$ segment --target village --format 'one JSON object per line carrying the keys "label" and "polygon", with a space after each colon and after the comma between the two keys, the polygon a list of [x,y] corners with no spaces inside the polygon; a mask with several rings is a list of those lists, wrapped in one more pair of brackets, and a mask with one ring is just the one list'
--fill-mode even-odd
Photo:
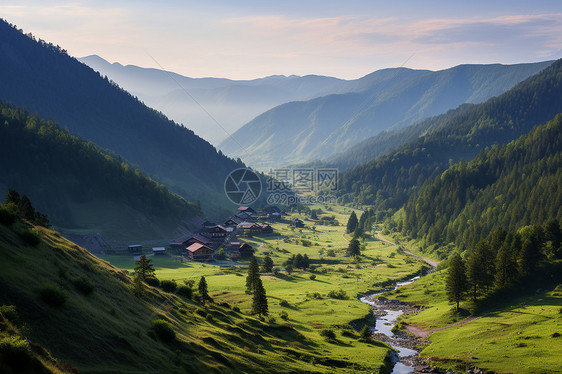
{"label": "village", "polygon": [[[267,206],[263,210],[257,211],[250,207],[240,206],[235,214],[230,217],[222,224],[218,224],[208,221],[204,222],[197,233],[182,241],[171,242],[167,247],[152,247],[151,255],[158,256],[175,255],[192,261],[207,262],[228,259],[232,261],[251,258],[257,249],[242,240],[244,238],[251,238],[255,236],[269,236],[280,235],[266,222],[284,222],[287,214],[276,206]],[[134,256],[136,260],[140,255],[148,253],[140,244],[128,245],[128,254]],[[305,227],[303,220],[296,218],[288,222],[297,229]]]}

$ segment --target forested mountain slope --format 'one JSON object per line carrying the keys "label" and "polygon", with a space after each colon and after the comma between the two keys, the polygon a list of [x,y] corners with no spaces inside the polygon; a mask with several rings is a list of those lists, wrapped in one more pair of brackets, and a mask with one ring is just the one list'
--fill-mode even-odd
{"label": "forested mountain slope", "polygon": [[61,129],[55,124],[30,114],[24,110],[0,103],[0,192],[3,196],[9,187],[31,197],[41,212],[46,213],[53,225],[68,230],[85,230],[98,232],[107,239],[167,239],[180,236],[196,228],[189,222],[203,215],[200,208],[172,193],[164,186],[148,178],[125,162],[103,151],[93,143],[85,141]]}
{"label": "forested mountain slope", "polygon": [[482,104],[465,104],[454,110],[442,115],[425,120],[425,134],[411,142],[384,156],[344,173],[340,179],[340,192],[343,202],[374,205],[380,209],[396,209],[404,205],[410,196],[428,179],[432,179],[454,163],[462,159],[470,160],[487,146],[509,142],[530,131],[534,126],[545,123],[562,111],[562,60],[558,60],[540,73],[522,82],[507,92]]}
{"label": "forested mountain slope", "polygon": [[195,135],[192,131],[174,123],[158,112],[147,107],[137,99],[74,58],[67,55],[64,50],[26,35],[1,20],[0,30],[0,100],[24,107],[44,118],[54,120],[74,134],[92,141],[98,145],[113,151],[158,181],[165,184],[177,193],[192,201],[200,200],[205,212],[219,213],[227,202],[223,189],[224,179],[229,172],[242,165],[224,156],[204,140]]}
{"label": "forested mountain slope", "polygon": [[558,114],[552,121],[535,129],[530,133],[505,145],[496,145],[481,153],[469,163],[462,161],[446,170],[443,174],[425,183],[416,195],[406,204],[403,232],[415,238],[426,238],[429,243],[446,244],[452,242],[462,249],[472,248],[477,242],[487,236],[496,225],[511,231],[527,225],[541,225],[553,219],[560,221],[562,217],[562,139],[562,114]]}

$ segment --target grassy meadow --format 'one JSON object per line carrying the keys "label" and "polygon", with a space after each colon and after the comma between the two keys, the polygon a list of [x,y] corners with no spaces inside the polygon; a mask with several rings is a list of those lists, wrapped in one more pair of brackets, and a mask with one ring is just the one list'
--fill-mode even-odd
{"label": "grassy meadow", "polygon": [[[387,352],[387,347],[381,344],[369,344],[358,342],[356,333],[348,330],[348,323],[370,316],[370,307],[357,299],[360,294],[380,289],[380,283],[401,279],[418,271],[421,263],[399,252],[397,247],[372,238],[366,238],[360,261],[344,256],[350,238],[344,234],[345,226],[351,210],[343,207],[331,207],[332,211],[325,211],[324,215],[335,216],[340,226],[320,225],[303,215],[294,214],[286,219],[300,218],[305,222],[306,228],[293,228],[287,223],[273,222],[272,226],[278,235],[264,237],[240,238],[258,249],[255,254],[259,262],[268,253],[273,260],[276,273],[262,274],[262,280],[267,293],[270,314],[277,322],[290,325],[320,347],[327,356],[356,362],[359,367],[372,367],[382,363]],[[226,302],[241,309],[243,313],[251,313],[251,295],[245,294],[246,267],[242,266],[222,266],[180,260],[170,257],[151,257],[156,268],[156,275],[160,280],[169,279],[174,280],[180,284],[187,280],[198,281],[201,276],[206,276],[210,294],[217,303]],[[282,264],[294,254],[307,254],[313,267],[313,271],[295,270],[288,275]],[[134,267],[134,260],[128,256],[107,256],[103,258],[122,269],[132,271]],[[332,328],[337,334],[337,343],[329,343],[319,333],[326,328]],[[347,296],[344,300],[327,297],[328,292],[343,290]],[[289,316],[285,321],[279,316],[283,312]],[[334,252],[332,257],[327,255],[330,250]]]}

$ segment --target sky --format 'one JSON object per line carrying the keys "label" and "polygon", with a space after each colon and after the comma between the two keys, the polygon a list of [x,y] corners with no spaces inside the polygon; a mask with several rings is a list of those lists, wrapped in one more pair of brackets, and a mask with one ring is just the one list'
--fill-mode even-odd
{"label": "sky", "polygon": [[250,1],[134,0],[58,1],[54,0],[24,1],[0,0],[0,17],[37,37],[61,46],[74,56],[79,57],[96,54],[111,62],[166,69],[191,77],[222,77],[234,79],[251,79],[275,74],[294,75],[318,74],[347,79],[358,78],[378,69],[403,66],[408,68],[438,70],[465,63],[495,63],[512,64],[562,58],[562,0],[504,0],[440,1],[316,0]]}

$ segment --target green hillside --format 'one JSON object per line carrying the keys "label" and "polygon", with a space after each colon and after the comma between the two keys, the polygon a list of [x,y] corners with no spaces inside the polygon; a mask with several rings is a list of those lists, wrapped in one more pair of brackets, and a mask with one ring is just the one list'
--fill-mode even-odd
{"label": "green hillside", "polygon": [[[37,350],[39,345],[46,348],[57,361],[44,359],[45,372],[71,372],[74,367],[82,373],[225,373],[301,373],[330,372],[332,367],[345,367],[347,362],[331,359],[322,354],[315,345],[291,327],[273,323],[266,323],[245,315],[226,304],[208,303],[204,305],[148,286],[138,287],[127,274],[61,237],[57,232],[39,227],[32,228],[27,222],[18,219],[8,227],[7,214],[2,214],[0,228],[0,305],[13,305],[24,328],[20,332],[28,341],[20,348]],[[12,327],[0,324],[0,368],[10,368],[11,363],[3,357],[4,341],[8,335],[19,336],[17,331],[7,331]],[[37,355],[24,353],[21,360],[38,361]],[[40,358],[49,356],[43,351]],[[38,241],[30,240],[30,236],[36,237]],[[4,311],[11,308],[2,307],[2,316]],[[164,327],[171,326],[173,333]],[[20,373],[18,365],[14,372]]]}
{"label": "green hillside", "polygon": [[60,128],[52,122],[44,120],[23,110],[0,102],[0,194],[4,195],[8,188],[13,188],[30,197],[40,211],[46,213],[55,226],[66,229],[100,232],[105,238],[122,239],[146,239],[169,238],[187,231],[191,228],[189,221],[203,215],[199,208],[170,192],[167,188],[145,176],[137,169],[93,144],[85,141]]}
{"label": "green hillside", "polygon": [[562,111],[562,60],[558,60],[538,74],[524,81],[505,93],[482,104],[472,105],[466,104],[443,115],[428,119],[424,125],[426,129],[422,136],[386,155],[350,170],[342,175],[340,189],[343,202],[349,203],[373,205],[379,209],[397,209],[404,205],[412,194],[426,181],[440,174],[452,164],[461,160],[471,160],[480,151],[491,145],[506,143],[528,132],[535,126],[545,123]]}
{"label": "green hillside", "polygon": [[229,172],[243,165],[226,157],[207,142],[195,135],[192,131],[169,120],[163,114],[148,107],[132,95],[69,55],[61,48],[26,34],[0,19],[0,100],[28,109],[32,113],[38,113],[41,117],[55,121],[71,132],[117,154],[144,173],[188,200],[195,202],[199,200],[206,214],[212,217],[226,215],[228,201],[223,190],[224,181]]}
{"label": "green hillside", "polygon": [[562,219],[562,131],[562,115],[558,114],[552,121],[503,146],[497,145],[479,155],[469,163],[463,162],[456,164],[432,181],[428,181],[406,205],[403,232],[415,238],[424,238],[429,242],[443,245],[451,242],[461,249],[471,248],[491,231],[493,227],[500,226],[508,230],[514,230],[522,226],[544,223],[553,219],[558,220]]}

